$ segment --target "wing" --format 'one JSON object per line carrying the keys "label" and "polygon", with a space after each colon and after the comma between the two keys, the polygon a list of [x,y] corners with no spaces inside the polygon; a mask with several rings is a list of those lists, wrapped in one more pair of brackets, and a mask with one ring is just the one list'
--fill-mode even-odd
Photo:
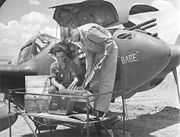
{"label": "wing", "polygon": [[154,12],[159,10],[154,7],[148,5],[142,4],[136,4],[138,5],[133,5],[130,10],[129,15],[134,15],[135,14],[149,12]]}
{"label": "wing", "polygon": [[2,64],[1,66],[0,64],[0,92],[5,92],[3,93],[7,92],[8,89],[13,88],[23,88],[25,87],[24,80],[24,76],[26,75],[35,74],[31,68],[29,67],[28,67],[17,65]]}

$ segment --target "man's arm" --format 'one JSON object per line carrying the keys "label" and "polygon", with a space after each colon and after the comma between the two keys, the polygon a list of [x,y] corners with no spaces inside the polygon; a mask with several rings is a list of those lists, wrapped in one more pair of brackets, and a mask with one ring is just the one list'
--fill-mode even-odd
{"label": "man's arm", "polygon": [[51,84],[60,90],[61,89],[65,89],[65,88],[62,84],[57,82],[56,79],[56,66],[54,62],[52,65],[51,63],[50,70],[50,74],[49,79],[50,77]]}
{"label": "man's arm", "polygon": [[78,87],[75,86],[78,81],[78,78],[76,77],[74,77],[74,79],[71,83],[67,89],[74,90]]}
{"label": "man's arm", "polygon": [[73,90],[78,81],[77,75],[78,71],[76,64],[72,61],[69,62],[70,68],[70,73],[72,78],[73,76],[73,80],[69,86],[68,89],[72,89]]}
{"label": "man's arm", "polygon": [[64,89],[66,88],[61,84],[56,81],[54,77],[52,79],[51,77],[51,82],[53,86],[57,87],[59,90]]}

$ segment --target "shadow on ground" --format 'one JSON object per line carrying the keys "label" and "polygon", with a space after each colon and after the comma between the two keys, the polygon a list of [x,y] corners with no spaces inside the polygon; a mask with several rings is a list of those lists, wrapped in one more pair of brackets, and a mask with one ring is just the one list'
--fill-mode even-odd
{"label": "shadow on ground", "polygon": [[[166,106],[168,107],[166,107],[160,111],[156,113],[152,114],[146,114],[138,116],[136,119],[128,120],[126,123],[126,129],[131,132],[131,136],[134,137],[152,137],[154,136],[150,134],[152,133],[159,130],[166,128],[175,124],[180,123],[180,110],[176,108]],[[118,124],[121,124],[119,127],[123,127],[122,126],[122,122]]]}

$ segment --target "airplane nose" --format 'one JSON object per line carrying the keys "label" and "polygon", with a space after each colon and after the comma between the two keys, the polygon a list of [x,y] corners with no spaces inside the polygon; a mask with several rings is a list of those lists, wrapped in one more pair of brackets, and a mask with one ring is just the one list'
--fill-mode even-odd
{"label": "airplane nose", "polygon": [[[8,110],[8,104],[3,102],[0,102],[0,131],[7,129],[9,127],[9,123]],[[10,116],[10,121],[11,125],[14,124],[17,119],[17,115],[15,113],[11,113]]]}
{"label": "airplane nose", "polygon": [[176,45],[172,45],[171,47],[170,45],[171,56],[170,63],[173,68],[177,67],[180,63],[180,46]]}

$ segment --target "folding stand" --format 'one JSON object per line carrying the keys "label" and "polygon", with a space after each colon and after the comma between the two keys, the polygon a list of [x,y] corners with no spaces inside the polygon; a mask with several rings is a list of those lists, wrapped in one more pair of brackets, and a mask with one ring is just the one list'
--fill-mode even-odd
{"label": "folding stand", "polygon": [[[87,116],[85,121],[83,121],[76,119],[70,118],[69,116],[57,115],[50,114],[46,113],[32,113],[30,114],[23,112],[22,111],[19,107],[18,110],[20,114],[24,119],[32,132],[34,137],[37,137],[37,135],[35,131],[32,127],[28,121],[26,117],[29,117],[32,121],[31,117],[36,117],[45,118],[49,119],[56,120],[63,124],[64,123],[76,124],[81,125],[85,125],[87,134],[87,137],[91,136],[90,135],[90,125],[92,124],[99,123],[103,129],[107,132],[110,137],[114,137],[112,129],[108,129],[104,123],[103,123],[106,119],[107,121],[106,117],[97,117],[97,120],[91,121],[90,120],[90,106],[91,108],[90,102],[90,98],[93,97],[108,94],[110,94],[111,93],[97,94],[83,96],[65,95],[43,94],[26,93],[20,92],[16,92],[16,90],[11,90],[10,93],[13,93],[11,92],[18,94],[30,95],[45,96],[51,96],[68,97],[77,98],[77,100],[85,100],[86,102],[86,114]],[[123,106],[123,135],[125,135],[125,110],[124,99],[122,96]],[[11,96],[9,96],[9,97],[9,115],[11,112],[10,104]],[[10,124],[9,129],[9,136],[12,137],[11,132],[11,123],[8,124]],[[74,114],[73,116],[75,116]],[[49,126],[51,126],[50,124]],[[9,121],[10,123],[10,120]]]}

